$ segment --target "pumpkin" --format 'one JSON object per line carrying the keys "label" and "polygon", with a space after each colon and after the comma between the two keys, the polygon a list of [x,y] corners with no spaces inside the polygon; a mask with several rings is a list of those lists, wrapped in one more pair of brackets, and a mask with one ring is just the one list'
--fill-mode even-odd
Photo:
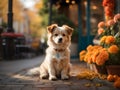
{"label": "pumpkin", "polygon": [[114,81],[118,80],[120,77],[117,75],[113,75]]}
{"label": "pumpkin", "polygon": [[113,75],[109,74],[107,77],[107,80],[111,82],[115,81],[114,80],[114,79]]}
{"label": "pumpkin", "polygon": [[114,87],[119,88],[120,88],[120,78],[118,79],[114,82]]}

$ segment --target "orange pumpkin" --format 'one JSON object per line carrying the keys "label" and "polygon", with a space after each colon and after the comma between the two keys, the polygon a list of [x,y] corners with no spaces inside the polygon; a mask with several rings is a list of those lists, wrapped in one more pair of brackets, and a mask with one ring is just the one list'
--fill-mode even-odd
{"label": "orange pumpkin", "polygon": [[113,75],[114,81],[118,80],[120,77],[117,75]]}
{"label": "orange pumpkin", "polygon": [[119,88],[120,88],[120,79],[117,79],[114,83],[114,87]]}
{"label": "orange pumpkin", "polygon": [[115,81],[114,80],[114,79],[113,75],[109,74],[107,77],[107,80],[111,82]]}

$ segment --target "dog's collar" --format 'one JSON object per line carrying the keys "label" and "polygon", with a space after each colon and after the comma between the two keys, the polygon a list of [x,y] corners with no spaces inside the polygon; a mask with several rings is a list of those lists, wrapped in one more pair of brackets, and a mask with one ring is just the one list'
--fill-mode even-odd
{"label": "dog's collar", "polygon": [[64,49],[53,49],[58,52],[62,52],[66,50]]}

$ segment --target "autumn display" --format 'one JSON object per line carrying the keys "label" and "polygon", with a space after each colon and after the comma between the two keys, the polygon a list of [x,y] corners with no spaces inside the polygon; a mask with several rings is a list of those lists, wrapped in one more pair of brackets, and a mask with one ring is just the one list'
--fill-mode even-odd
{"label": "autumn display", "polygon": [[111,74],[107,76],[107,80],[111,82],[115,82],[113,83],[114,87],[119,88],[120,88],[120,77],[116,75],[111,75]]}
{"label": "autumn display", "polygon": [[115,4],[115,0],[103,0],[102,4],[104,8],[105,18],[107,20],[112,19],[114,15],[114,10]]}
{"label": "autumn display", "polygon": [[89,45],[86,50],[81,51],[80,54],[80,60],[83,61],[87,62],[88,63],[93,63],[99,65],[120,65],[120,59],[119,61],[120,55],[120,14],[116,14],[113,19],[111,19],[105,22],[103,21],[98,24],[98,34],[100,37],[100,45]]}
{"label": "autumn display", "polygon": [[[88,63],[89,64],[96,64],[98,66],[116,65],[120,65],[120,14],[117,14],[113,17],[114,18],[106,21],[102,21],[99,23],[98,24],[98,34],[100,38],[99,41],[99,45],[90,45],[85,49],[87,50],[82,50],[79,54],[80,57],[80,61],[83,61]],[[109,81],[109,82],[113,82],[113,86],[116,88],[120,88],[120,78],[119,74],[115,75],[117,74],[109,74],[109,72],[107,77],[105,77],[103,78]],[[77,76],[79,79],[83,78],[83,77],[87,79],[87,77],[91,77],[89,78],[92,79],[96,78],[96,76],[101,79],[102,78],[98,77],[100,73],[98,75],[94,73],[94,74],[90,75],[92,74],[86,73],[80,74]],[[86,86],[91,86],[91,84],[86,84]],[[100,86],[102,86],[101,83]]]}

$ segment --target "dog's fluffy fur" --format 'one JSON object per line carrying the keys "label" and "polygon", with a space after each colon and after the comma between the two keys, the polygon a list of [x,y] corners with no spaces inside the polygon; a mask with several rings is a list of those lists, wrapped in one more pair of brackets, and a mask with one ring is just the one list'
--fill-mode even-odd
{"label": "dog's fluffy fur", "polygon": [[71,43],[71,38],[73,30],[72,28],[66,25],[64,25],[61,27],[60,28],[57,24],[53,24],[47,27],[48,35],[48,42],[47,40],[48,48],[46,50],[46,55],[45,59],[41,65],[40,66],[39,70],[40,74],[40,78],[42,79],[49,78],[49,80],[56,80],[58,75],[59,76],[64,80],[65,79],[69,79],[70,63],[70,51],[69,47]]}

